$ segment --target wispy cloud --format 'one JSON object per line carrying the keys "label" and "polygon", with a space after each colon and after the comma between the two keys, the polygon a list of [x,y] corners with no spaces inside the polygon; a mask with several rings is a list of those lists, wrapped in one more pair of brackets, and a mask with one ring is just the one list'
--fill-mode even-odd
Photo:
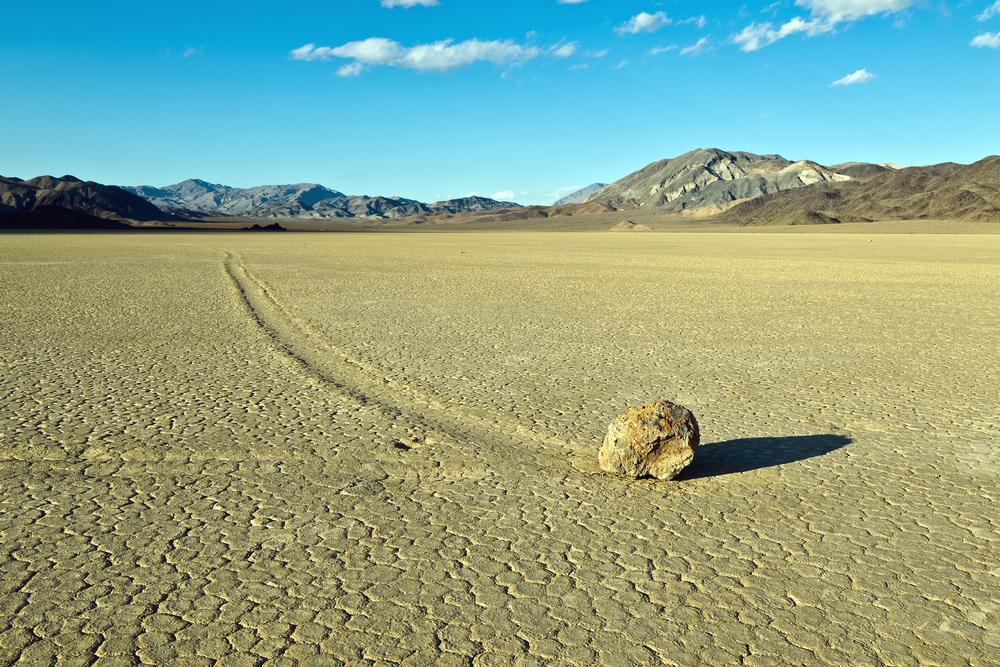
{"label": "wispy cloud", "polygon": [[351,61],[338,69],[339,76],[356,76],[369,67],[388,66],[423,71],[446,71],[478,62],[490,62],[497,65],[522,63],[537,57],[541,53],[537,47],[522,45],[509,40],[504,41],[471,39],[455,43],[452,39],[406,47],[390,39],[374,37],[333,47],[320,46],[310,43],[291,51],[290,55],[293,59],[305,61],[325,61],[337,58]]}
{"label": "wispy cloud", "polygon": [[417,6],[429,7],[438,5],[438,0],[381,0],[381,6],[388,8],[397,8],[395,7],[409,8]]}
{"label": "wispy cloud", "polygon": [[731,38],[732,42],[740,46],[741,51],[752,52],[774,43],[790,35],[805,31],[811,35],[823,32],[803,19],[797,17],[777,28],[771,23],[751,23]]}
{"label": "wispy cloud", "polygon": [[679,45],[675,44],[669,45],[650,48],[646,53],[651,56],[661,55],[662,54],[671,52],[679,49]]}
{"label": "wispy cloud", "polygon": [[702,54],[710,50],[709,41],[709,37],[702,37],[696,42],[680,50],[680,54],[683,55],[694,56]]}
{"label": "wispy cloud", "polygon": [[995,16],[1000,15],[1000,0],[997,0],[992,4],[986,7],[981,13],[977,15],[977,20],[983,22],[987,21]]}
{"label": "wispy cloud", "polygon": [[914,4],[914,0],[796,0],[796,4],[810,10],[812,16],[834,23],[858,20],[872,15],[894,13],[907,9]]}
{"label": "wispy cloud", "polygon": [[830,32],[840,24],[854,22],[870,16],[895,14],[911,7],[916,0],[796,0],[796,5],[809,10],[809,18],[795,17],[777,27],[769,22],[750,24],[731,38],[732,42],[740,46],[741,50],[747,52],[756,51],[791,35],[803,33],[810,37]]}
{"label": "wispy cloud", "polygon": [[361,62],[356,61],[343,65],[337,69],[337,75],[343,77],[350,77],[359,76],[363,70],[363,66]]}
{"label": "wispy cloud", "polygon": [[557,4],[571,5],[582,4],[588,0],[557,0]]}
{"label": "wispy cloud", "polygon": [[695,25],[699,28],[704,28],[707,22],[706,18],[703,14],[698,16],[692,17],[685,19],[677,21],[675,22],[679,25]]}
{"label": "wispy cloud", "polygon": [[843,77],[834,81],[829,85],[838,87],[862,84],[869,83],[877,77],[866,69],[862,68]]}
{"label": "wispy cloud", "polygon": [[988,48],[995,49],[1000,48],[1000,32],[992,33],[985,32],[978,35],[971,40],[970,45],[979,48]]}
{"label": "wispy cloud", "polygon": [[577,42],[569,42],[562,44],[558,44],[550,48],[549,52],[553,56],[559,58],[564,58],[572,56],[577,52],[579,45]]}
{"label": "wispy cloud", "polygon": [[188,47],[181,54],[182,58],[187,59],[195,56],[201,54],[201,49],[194,47]]}
{"label": "wispy cloud", "polygon": [[670,24],[670,20],[664,12],[659,11],[654,13],[641,12],[631,18],[616,29],[619,34],[637,34],[643,32],[655,32]]}

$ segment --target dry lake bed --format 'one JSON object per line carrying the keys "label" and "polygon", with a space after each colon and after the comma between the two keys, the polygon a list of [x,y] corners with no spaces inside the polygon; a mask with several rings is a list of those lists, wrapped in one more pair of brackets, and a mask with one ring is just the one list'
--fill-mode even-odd
{"label": "dry lake bed", "polygon": [[[568,233],[7,235],[0,244],[0,664],[199,665],[367,664],[458,665],[999,664],[1000,626],[1000,236],[936,235],[666,233],[641,235]],[[627,406],[661,398],[678,401],[698,415],[704,443],[692,465],[675,482],[629,481],[600,473],[595,456],[608,421]]]}

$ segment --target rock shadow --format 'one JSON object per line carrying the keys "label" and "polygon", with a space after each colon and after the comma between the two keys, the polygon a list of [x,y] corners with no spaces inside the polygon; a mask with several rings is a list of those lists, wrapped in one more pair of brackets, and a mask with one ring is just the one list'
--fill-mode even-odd
{"label": "rock shadow", "polygon": [[702,446],[697,449],[694,461],[675,480],[680,481],[744,472],[781,465],[824,455],[850,444],[854,439],[842,434],[815,434],[817,435],[748,438],[731,440]]}

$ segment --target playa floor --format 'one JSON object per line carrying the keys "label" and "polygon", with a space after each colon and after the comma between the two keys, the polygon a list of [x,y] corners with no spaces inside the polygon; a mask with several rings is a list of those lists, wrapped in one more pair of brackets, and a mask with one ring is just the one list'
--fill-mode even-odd
{"label": "playa floor", "polygon": [[[728,233],[631,234],[568,233],[11,235],[0,238],[0,664],[86,664],[281,665],[304,659],[323,664],[998,664],[1000,630],[1000,236]],[[678,401],[698,415],[703,445],[694,464],[674,482],[620,480],[600,473],[595,456],[608,421],[626,406],[661,398]]]}

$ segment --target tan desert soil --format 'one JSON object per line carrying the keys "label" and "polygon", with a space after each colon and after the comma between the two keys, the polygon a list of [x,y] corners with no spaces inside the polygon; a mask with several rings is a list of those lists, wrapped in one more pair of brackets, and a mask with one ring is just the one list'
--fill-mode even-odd
{"label": "tan desert soil", "polygon": [[[0,236],[0,664],[291,664],[298,659],[320,664],[998,664],[1000,607],[1000,236],[805,234],[283,234]],[[619,480],[597,470],[596,453],[608,421],[626,407],[664,396],[697,414],[703,439],[695,462],[673,482]]]}

